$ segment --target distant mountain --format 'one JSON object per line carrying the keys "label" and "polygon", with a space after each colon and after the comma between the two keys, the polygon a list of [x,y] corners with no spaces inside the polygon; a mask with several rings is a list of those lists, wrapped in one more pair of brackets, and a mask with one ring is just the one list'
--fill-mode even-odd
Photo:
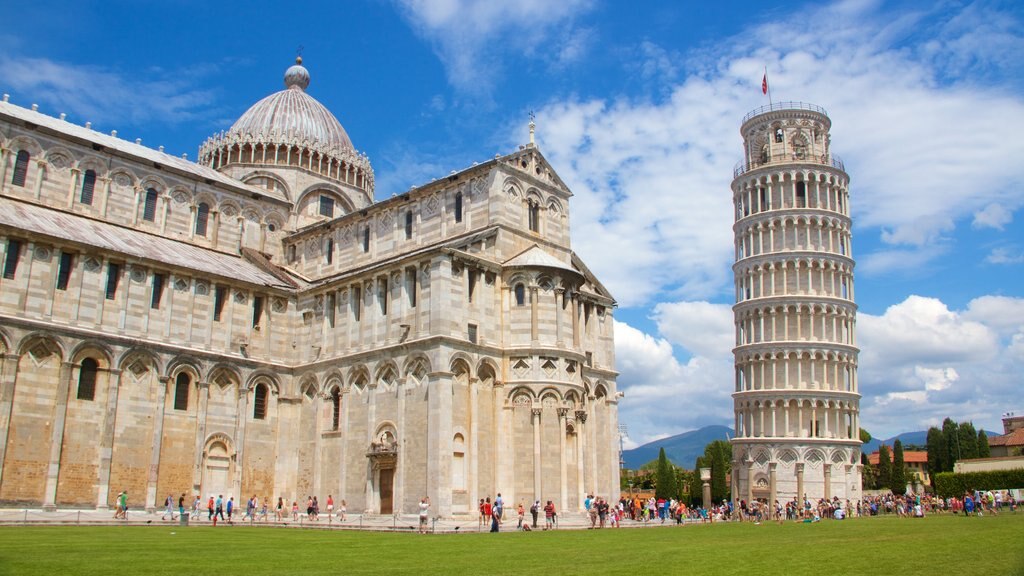
{"label": "distant mountain", "polygon": [[703,455],[705,446],[715,440],[727,440],[733,436],[733,430],[729,427],[718,425],[712,425],[655,441],[630,450],[623,451],[624,466],[628,469],[637,469],[642,465],[658,458],[660,449],[664,447],[668,459],[677,466],[688,469],[692,469],[698,456]]}

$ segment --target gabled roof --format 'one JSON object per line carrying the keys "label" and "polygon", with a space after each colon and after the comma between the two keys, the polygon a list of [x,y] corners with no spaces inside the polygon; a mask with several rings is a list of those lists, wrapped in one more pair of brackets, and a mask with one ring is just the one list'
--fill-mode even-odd
{"label": "gabled roof", "polygon": [[194,245],[87,218],[74,214],[59,211],[5,197],[0,197],[0,228],[8,227],[14,229],[117,253],[130,258],[159,262],[170,266],[187,269],[195,273],[233,279],[254,285],[288,289],[294,287],[243,258]]}
{"label": "gabled roof", "polygon": [[572,272],[575,274],[581,275],[579,271],[568,265],[562,262],[542,249],[536,244],[504,262],[503,266],[511,268],[525,267],[529,268],[540,267],[559,269]]}

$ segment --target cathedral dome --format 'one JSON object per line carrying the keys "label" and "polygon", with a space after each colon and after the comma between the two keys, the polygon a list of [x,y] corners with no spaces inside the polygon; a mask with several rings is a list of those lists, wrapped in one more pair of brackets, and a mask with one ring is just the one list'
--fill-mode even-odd
{"label": "cathedral dome", "polygon": [[343,127],[329,110],[305,92],[310,82],[309,71],[301,65],[301,58],[297,58],[296,63],[285,72],[284,80],[286,89],[267,96],[252,106],[235,122],[226,135],[253,136],[260,135],[275,139],[286,137],[293,141],[306,141],[340,149],[355,149]]}

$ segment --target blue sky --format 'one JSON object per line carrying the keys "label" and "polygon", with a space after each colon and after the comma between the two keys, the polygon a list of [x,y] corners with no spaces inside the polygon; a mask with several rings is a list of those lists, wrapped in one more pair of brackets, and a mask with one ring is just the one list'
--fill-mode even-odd
{"label": "blue sky", "polygon": [[178,2],[21,2],[4,9],[8,24],[0,34],[0,88],[13,102],[78,122],[194,158],[203,139],[230,126],[253,102],[282,87],[282,75],[300,47],[313,80],[308,92],[331,109],[375,168],[379,199],[524,144],[529,113],[536,112],[538,145],[576,194],[570,206],[574,248],[617,297],[616,354],[624,398],[619,409],[632,446],[708,424],[732,424],[732,168],[743,152],[738,128],[744,113],[767,103],[759,87],[766,66],[774,100],[807,101],[826,107],[833,122],[831,149],[844,159],[851,180],[863,426],[878,437],[927,427],[947,416],[999,431],[1002,412],[1024,409],[1024,235],[1019,224],[1024,192],[1024,5],[1011,1],[918,3],[859,0],[832,3],[533,0],[355,1],[305,4]]}

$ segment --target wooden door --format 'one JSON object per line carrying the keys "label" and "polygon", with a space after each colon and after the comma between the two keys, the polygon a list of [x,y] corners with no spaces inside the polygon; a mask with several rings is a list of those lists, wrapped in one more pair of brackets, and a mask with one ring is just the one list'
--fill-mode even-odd
{"label": "wooden door", "polygon": [[393,514],[393,495],[394,469],[381,469],[379,479],[380,507],[380,514]]}

